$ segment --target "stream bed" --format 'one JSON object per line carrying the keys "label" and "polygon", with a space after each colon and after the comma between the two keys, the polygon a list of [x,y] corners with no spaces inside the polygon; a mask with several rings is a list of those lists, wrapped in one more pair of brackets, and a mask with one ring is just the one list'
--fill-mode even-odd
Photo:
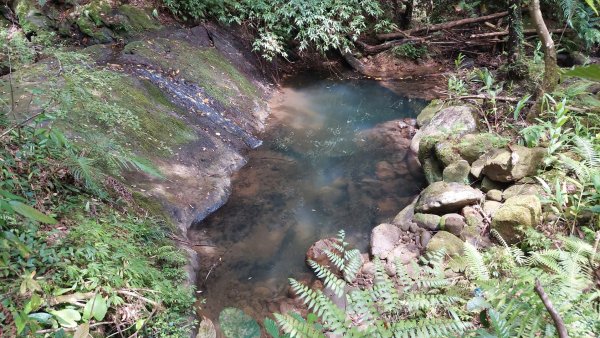
{"label": "stream bed", "polygon": [[347,241],[365,253],[368,248],[370,231],[373,226],[390,219],[413,199],[424,182],[407,168],[405,151],[377,146],[378,126],[385,122],[414,117],[427,103],[423,100],[405,98],[371,79],[316,79],[308,77],[296,77],[275,94],[270,103],[271,116],[268,121],[266,132],[260,136],[264,144],[250,152],[247,165],[233,177],[231,195],[227,203],[214,213],[190,229],[190,238],[195,243],[200,243],[197,288],[206,302],[202,307],[202,314],[216,322],[220,311],[226,307],[237,307],[261,322],[270,312],[281,311],[286,295],[289,276],[310,282],[312,275],[304,263],[306,250],[317,240],[335,235],[341,228],[346,231]]}

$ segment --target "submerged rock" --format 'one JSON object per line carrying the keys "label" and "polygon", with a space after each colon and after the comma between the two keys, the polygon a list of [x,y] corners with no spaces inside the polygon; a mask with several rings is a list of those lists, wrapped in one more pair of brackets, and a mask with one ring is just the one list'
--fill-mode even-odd
{"label": "submerged rock", "polygon": [[202,319],[198,327],[198,332],[196,336],[196,338],[216,338],[217,336],[216,329],[213,322],[209,319],[205,317],[202,317]]}
{"label": "submerged rock", "polygon": [[448,256],[461,255],[464,251],[464,244],[462,240],[454,235],[446,231],[438,231],[431,239],[427,245],[427,251],[429,252],[442,250],[443,249]]}
{"label": "submerged rock", "polygon": [[459,210],[468,205],[479,203],[483,200],[483,192],[466,185],[458,183],[435,182],[422,191],[415,207],[416,212],[440,214],[454,212]]}
{"label": "submerged rock", "polygon": [[219,314],[219,325],[223,334],[227,338],[258,338],[261,336],[260,327],[256,321],[239,309],[229,307],[231,308],[226,308]]}
{"label": "submerged rock", "polygon": [[330,263],[326,253],[326,251],[334,251],[335,249],[334,245],[338,243],[336,238],[326,238],[320,240],[316,242],[307,250],[306,255],[306,261],[311,260],[321,265],[326,266],[330,265]]}
{"label": "submerged rock", "polygon": [[525,228],[535,226],[540,222],[541,216],[541,204],[539,198],[534,195],[525,195],[521,196],[515,196],[508,199],[495,213],[492,219],[492,228],[499,232],[502,237],[507,243],[512,244],[519,242],[522,238],[522,233],[518,228],[521,226]]}

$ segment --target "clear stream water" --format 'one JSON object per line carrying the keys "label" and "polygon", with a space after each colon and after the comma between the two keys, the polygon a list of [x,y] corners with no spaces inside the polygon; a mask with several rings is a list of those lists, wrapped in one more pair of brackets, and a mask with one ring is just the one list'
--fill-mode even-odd
{"label": "clear stream water", "polygon": [[394,156],[389,150],[367,148],[360,134],[382,122],[414,116],[425,106],[426,101],[405,98],[380,85],[378,81],[366,79],[347,79],[343,80],[294,78],[270,102],[271,115],[266,132],[261,137],[264,141],[263,145],[249,153],[249,163],[234,177],[231,197],[225,205],[190,231],[193,241],[207,243],[200,256],[201,271],[198,275],[198,288],[207,302],[202,306],[204,315],[216,321],[222,308],[233,306],[240,308],[260,321],[271,312],[280,311],[281,301],[285,296],[288,276],[307,280],[311,276],[304,263],[306,250],[318,239],[335,235],[340,228],[346,231],[349,242],[364,251],[368,249],[368,237],[373,226],[392,217],[408,203],[421,187],[421,183],[408,174],[397,179],[391,189],[375,175],[377,163],[388,160]]}

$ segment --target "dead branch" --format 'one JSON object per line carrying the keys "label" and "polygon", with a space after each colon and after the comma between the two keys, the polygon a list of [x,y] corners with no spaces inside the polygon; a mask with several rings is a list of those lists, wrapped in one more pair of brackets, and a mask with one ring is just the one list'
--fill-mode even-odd
{"label": "dead branch", "polygon": [[479,95],[469,95],[461,96],[454,98],[459,100],[474,99],[493,100],[500,101],[516,103],[520,101],[520,99],[512,97],[498,96],[493,96],[481,94],[477,94]]}
{"label": "dead branch", "polygon": [[388,41],[378,45],[370,45],[365,43],[361,41],[356,41],[356,43],[362,50],[366,54],[376,54],[389,49],[393,47],[413,42],[422,42],[425,40],[421,38],[408,38],[410,39],[396,40]]}
{"label": "dead branch", "polygon": [[558,312],[554,307],[551,301],[545,292],[539,280],[536,278],[534,290],[539,296],[554,322],[556,329],[557,329],[559,338],[568,338],[568,333],[565,325],[563,320]]}
{"label": "dead branch", "polygon": [[[497,32],[492,32],[477,34],[473,34],[468,37],[474,39],[492,37],[505,36],[509,34],[509,32],[507,31],[501,31]],[[572,31],[569,29],[552,29],[551,28],[550,33],[562,33]],[[523,34],[526,35],[533,35],[537,34],[536,30],[534,29],[525,29],[527,30],[523,30]]]}
{"label": "dead branch", "polygon": [[377,38],[381,40],[388,40],[395,39],[418,33],[428,32],[433,32],[441,30],[448,29],[460,26],[469,24],[482,22],[499,18],[504,17],[508,15],[508,11],[505,11],[475,18],[470,18],[457,20],[434,25],[416,28],[404,31],[400,31],[391,33],[383,34],[378,34]]}

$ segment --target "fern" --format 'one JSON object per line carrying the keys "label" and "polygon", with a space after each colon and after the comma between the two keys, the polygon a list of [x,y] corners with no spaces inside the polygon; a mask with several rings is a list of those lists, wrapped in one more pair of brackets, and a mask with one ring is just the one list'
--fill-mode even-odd
{"label": "fern", "polygon": [[483,260],[482,256],[479,252],[473,245],[468,242],[465,242],[464,247],[464,252],[467,264],[467,271],[470,272],[471,276],[478,280],[487,280],[491,277],[488,269]]}
{"label": "fern", "polygon": [[[284,314],[284,315],[275,313],[274,315],[278,324],[282,329],[283,331],[288,333],[290,337],[313,338],[318,338],[325,337],[324,334],[316,330],[313,326],[290,315]],[[278,330],[277,332],[277,336],[272,333],[272,331],[267,331],[274,337],[278,337]]]}
{"label": "fern", "polygon": [[311,260],[308,260],[308,263],[315,272],[316,276],[324,281],[324,285],[332,290],[338,297],[342,297],[343,295],[346,284],[344,280],[340,279],[332,272],[328,268],[321,265]]}

